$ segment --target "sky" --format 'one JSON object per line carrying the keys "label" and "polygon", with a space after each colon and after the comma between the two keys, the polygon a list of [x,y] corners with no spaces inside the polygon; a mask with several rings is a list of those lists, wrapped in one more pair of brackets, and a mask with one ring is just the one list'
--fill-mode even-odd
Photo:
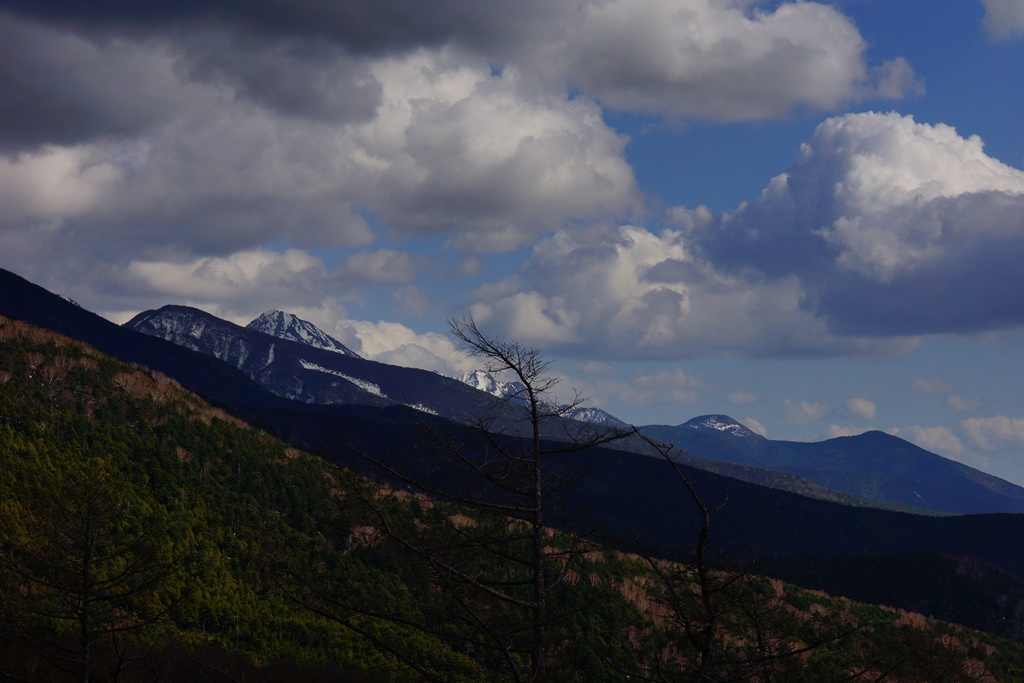
{"label": "sky", "polygon": [[736,0],[437,0],[427,5],[403,0],[251,0],[247,3],[0,0],[0,265],[119,323],[167,303],[193,305],[242,325],[271,308],[308,319],[365,357],[457,375],[474,367],[448,336],[446,320],[469,312],[487,334],[542,349],[567,396],[576,387],[597,406],[635,424],[678,424],[700,414],[725,413],[770,438],[810,441],[880,429],[1021,485],[1024,479],[1024,0],[843,0],[808,2]]}

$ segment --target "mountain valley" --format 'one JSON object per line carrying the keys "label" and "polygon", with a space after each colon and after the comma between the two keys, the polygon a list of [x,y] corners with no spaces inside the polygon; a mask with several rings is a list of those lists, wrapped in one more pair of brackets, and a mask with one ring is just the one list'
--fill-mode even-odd
{"label": "mountain valley", "polygon": [[[340,472],[360,472],[409,490],[393,473],[434,486],[442,498],[462,495],[462,482],[427,457],[431,434],[483,453],[478,418],[491,415],[503,431],[492,439],[500,447],[517,448],[524,433],[522,406],[453,378],[364,360],[284,314],[267,317],[285,325],[238,327],[195,309],[173,306],[141,314],[124,327],[114,325],[9,273],[0,273],[0,343],[5,457],[25,459],[29,443],[57,468],[76,452],[110,453],[103,470],[174,525],[208,525],[201,550],[216,570],[199,581],[206,596],[233,586],[216,609],[199,600],[196,609],[213,611],[175,617],[186,642],[212,623],[218,647],[265,652],[272,639],[249,622],[277,612],[322,642],[357,609],[374,612],[371,628],[330,646],[348,653],[335,659],[366,673],[388,671],[401,677],[418,678],[399,653],[379,649],[378,639],[399,636],[414,647],[435,653],[432,676],[473,678],[489,668],[443,638],[416,635],[401,624],[419,620],[432,588],[386,573],[403,564],[383,551],[392,546],[352,540],[380,525],[372,508],[332,503],[332,486],[352,501],[361,485]],[[765,440],[726,416],[704,416],[675,427],[644,426],[641,433],[684,452],[676,465],[711,509],[714,556],[722,571],[753,560],[758,571],[811,588],[938,617],[1011,638],[1021,636],[1013,609],[1024,602],[1024,550],[1012,541],[1024,533],[1020,488],[876,432],[812,445]],[[700,520],[669,464],[635,436],[552,457],[557,472],[578,485],[552,493],[552,526],[568,534],[584,519],[590,538],[618,551],[691,562]],[[355,593],[367,593],[366,585],[399,586],[404,613],[388,613],[368,595],[368,604],[326,608],[325,595],[297,594],[284,577],[300,570],[282,557],[312,552],[313,547],[334,548],[331,562]],[[775,472],[870,501],[946,513],[925,515],[841,504],[780,491],[690,466],[698,458],[716,466]],[[542,445],[554,453],[610,424],[565,419],[547,424]],[[260,597],[275,581],[258,589],[256,546],[282,549],[276,582],[285,592],[272,599]],[[899,632],[918,619],[938,634],[945,626],[895,613],[859,611],[858,619],[876,619],[878,632]],[[1018,645],[1002,640],[986,645],[1009,659],[987,672],[1013,670]],[[626,571],[618,558],[601,567],[581,558],[586,575]],[[324,656],[291,644],[274,654],[312,661]],[[827,613],[854,609],[790,588],[788,595],[829,605]],[[959,632],[969,660],[986,637]],[[643,667],[627,653],[613,648],[616,667]],[[601,593],[608,609],[637,610],[611,594]],[[434,505],[421,502],[402,516],[433,515]],[[580,651],[564,666],[578,670],[591,654]],[[834,664],[848,671],[880,663]],[[316,605],[322,616],[312,618],[301,605]],[[620,574],[618,581],[640,581],[639,574]],[[236,625],[242,613],[249,645]],[[194,566],[173,569],[197,577]],[[950,509],[959,492],[962,509]],[[180,590],[181,578],[166,594]]]}

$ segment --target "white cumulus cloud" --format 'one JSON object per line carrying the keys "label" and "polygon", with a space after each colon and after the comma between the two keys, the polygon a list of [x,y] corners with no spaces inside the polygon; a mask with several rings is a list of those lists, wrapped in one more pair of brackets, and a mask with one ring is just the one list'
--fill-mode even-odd
{"label": "white cumulus cloud", "polygon": [[345,319],[336,321],[330,333],[349,348],[368,359],[395,365],[425,369],[451,376],[455,376],[479,368],[479,361],[471,358],[459,349],[449,336],[436,333],[418,333],[406,326],[399,323],[385,321],[371,322]]}
{"label": "white cumulus cloud", "polygon": [[858,397],[854,397],[846,400],[844,403],[847,409],[853,414],[861,419],[870,420],[875,419],[877,413],[876,404],[870,400]]}
{"label": "white cumulus cloud", "polygon": [[978,136],[963,137],[950,126],[922,124],[899,114],[862,113],[831,118],[820,125],[787,172],[772,179],[759,199],[700,232],[703,246],[718,267],[730,264],[741,273],[753,268],[775,281],[797,276],[805,294],[804,307],[813,306],[834,331],[846,334],[903,335],[988,329],[1024,322],[1024,313],[1014,293],[1024,287],[1024,272],[1018,266],[1024,243],[1020,217],[1024,211],[1024,173],[986,155]]}
{"label": "white cumulus cloud", "polygon": [[335,277],[324,265],[320,259],[298,249],[290,249],[282,253],[264,249],[255,249],[236,253],[226,257],[204,257],[185,260],[132,261],[119,276],[131,292],[139,296],[158,295],[174,302],[195,306],[243,325],[267,308],[267,302],[296,311],[321,304],[323,291]]}
{"label": "white cumulus cloud", "polygon": [[789,421],[796,423],[802,423],[814,420],[820,419],[829,413],[831,409],[826,405],[815,402],[809,402],[805,401],[799,402],[788,399],[784,399],[784,409],[786,417]]}
{"label": "white cumulus cloud", "polygon": [[766,428],[762,423],[755,419],[747,416],[740,421],[743,425],[747,427],[752,431],[766,438],[768,433]]}
{"label": "white cumulus cloud", "polygon": [[824,322],[804,307],[805,292],[796,277],[769,280],[722,273],[695,249],[686,231],[665,230],[658,235],[635,225],[603,230],[561,230],[538,244],[519,277],[481,288],[471,296],[474,314],[498,336],[557,344],[560,352],[584,349],[599,356],[642,358],[684,358],[707,354],[738,353],[762,355],[794,353],[856,353],[898,346],[902,343],[830,336]]}
{"label": "white cumulus cloud", "polygon": [[1002,415],[984,418],[968,418],[962,421],[961,426],[966,435],[982,450],[991,451],[1006,447],[1024,447],[1024,418],[1013,418]]}
{"label": "white cumulus cloud", "polygon": [[891,429],[890,433],[905,439],[927,450],[943,455],[951,457],[961,456],[965,454],[966,450],[960,439],[947,427],[931,427],[911,426],[911,427]]}
{"label": "white cumulus cloud", "polygon": [[613,0],[580,3],[578,19],[566,30],[564,40],[537,53],[544,61],[542,68],[594,96],[613,108],[646,111],[673,117],[694,117],[722,121],[746,121],[782,117],[797,108],[828,109],[867,96],[880,95],[898,98],[918,88],[912,69],[903,59],[868,70],[864,57],[866,44],[852,21],[828,4],[808,2],[783,3],[769,11],[753,3],[712,0]]}

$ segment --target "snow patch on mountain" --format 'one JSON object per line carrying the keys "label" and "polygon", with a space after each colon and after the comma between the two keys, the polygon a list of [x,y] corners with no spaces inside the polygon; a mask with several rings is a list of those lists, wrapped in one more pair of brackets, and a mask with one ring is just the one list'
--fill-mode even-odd
{"label": "snow patch on mountain", "polygon": [[250,322],[246,327],[250,329],[284,339],[335,352],[356,358],[360,356],[310,322],[303,320],[292,314],[277,310],[268,310]]}
{"label": "snow patch on mountain", "polygon": [[482,370],[475,370],[464,374],[457,379],[474,388],[503,399],[508,399],[524,403],[528,400],[526,387],[519,381],[507,382],[498,381],[492,374]]}
{"label": "snow patch on mountain", "polygon": [[[528,403],[528,393],[524,384],[518,381],[504,382],[499,381],[491,374],[482,370],[476,370],[464,374],[457,379],[472,387],[500,398],[523,404]],[[570,408],[566,405],[562,405],[557,408],[550,406],[553,412],[557,412],[566,418],[590,423],[624,427],[629,425],[605,411],[594,407],[578,407]]]}
{"label": "snow patch on mountain", "polygon": [[696,417],[686,422],[682,426],[703,431],[715,431],[723,433],[739,438],[763,438],[748,428],[727,415],[716,414]]}
{"label": "snow patch on mountain", "polygon": [[564,411],[564,416],[574,420],[596,424],[618,427],[628,427],[629,425],[623,421],[603,410],[595,407],[578,407]]}
{"label": "snow patch on mountain", "polygon": [[353,377],[344,373],[326,368],[300,358],[299,363],[304,369],[328,374],[342,378],[354,384],[364,391],[378,396],[382,398],[388,398],[378,385],[368,381]]}

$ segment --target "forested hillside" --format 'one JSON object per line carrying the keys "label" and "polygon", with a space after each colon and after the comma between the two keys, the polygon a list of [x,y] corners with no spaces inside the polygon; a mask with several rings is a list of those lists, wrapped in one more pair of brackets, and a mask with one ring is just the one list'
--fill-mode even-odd
{"label": "forested hillside", "polygon": [[211,406],[159,373],[113,360],[85,345],[21,322],[0,317],[0,674],[14,680],[192,681],[197,680],[518,680],[529,674],[535,644],[542,644],[547,681],[694,680],[702,663],[713,681],[746,674],[750,680],[801,681],[841,680],[954,681],[1016,680],[1024,666],[1024,649],[1019,643],[890,609],[871,607],[759,577],[741,562],[718,566],[673,564],[598,548],[584,538],[548,531],[544,547],[552,581],[543,623],[526,618],[536,613],[524,586],[522,520],[489,516],[416,494],[382,487],[289,446]]}

